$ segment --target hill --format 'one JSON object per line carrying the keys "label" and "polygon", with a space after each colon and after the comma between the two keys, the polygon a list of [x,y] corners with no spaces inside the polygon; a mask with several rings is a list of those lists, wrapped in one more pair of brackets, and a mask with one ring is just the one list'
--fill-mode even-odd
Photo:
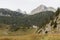
{"label": "hill", "polygon": [[[48,24],[51,20],[55,19],[56,16],[55,15],[57,15],[58,13],[56,13],[52,11],[44,11],[44,12],[40,12],[33,15],[27,15],[27,14],[23,14],[19,12],[16,12],[16,11],[11,11],[11,10],[2,9],[0,11],[3,15],[0,16],[0,29],[2,30],[2,29],[8,29],[6,31],[9,31],[10,32],[11,31],[12,32],[20,31],[20,28],[21,30],[26,31],[30,29],[33,29],[33,25],[37,26],[37,31],[40,30],[41,28],[45,28],[47,23]],[[10,16],[5,16],[5,15],[10,15]],[[57,10],[58,11],[58,10]],[[4,15],[4,16],[3,16]]]}

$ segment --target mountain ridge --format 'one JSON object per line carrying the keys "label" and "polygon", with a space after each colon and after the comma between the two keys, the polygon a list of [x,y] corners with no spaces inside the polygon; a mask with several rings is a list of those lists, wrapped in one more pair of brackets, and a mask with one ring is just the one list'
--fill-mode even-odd
{"label": "mountain ridge", "polygon": [[46,7],[45,5],[41,5],[31,11],[31,15],[34,14],[45,11],[51,11],[55,12],[57,10],[55,8],[51,7]]}

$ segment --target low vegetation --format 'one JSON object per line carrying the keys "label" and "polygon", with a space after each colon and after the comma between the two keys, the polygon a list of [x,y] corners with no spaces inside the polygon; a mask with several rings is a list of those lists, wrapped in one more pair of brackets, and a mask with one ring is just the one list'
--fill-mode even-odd
{"label": "low vegetation", "polygon": [[51,34],[47,35],[49,34],[43,35],[31,34],[30,35],[18,36],[2,36],[1,35],[0,40],[60,40],[60,34]]}

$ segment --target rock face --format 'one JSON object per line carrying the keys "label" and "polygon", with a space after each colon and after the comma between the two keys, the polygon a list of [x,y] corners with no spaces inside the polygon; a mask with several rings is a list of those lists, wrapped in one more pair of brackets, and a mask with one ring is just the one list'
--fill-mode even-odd
{"label": "rock face", "polygon": [[54,16],[56,17],[48,23],[47,25],[46,23],[45,31],[41,31],[43,32],[47,32],[46,31],[49,33],[55,33],[60,34],[60,10],[59,8],[57,12],[56,10],[56,15],[58,16]]}
{"label": "rock face", "polygon": [[[60,34],[60,8],[58,8],[58,10],[55,12],[54,18],[48,22],[50,22],[45,25],[45,26],[43,26],[43,28],[40,29],[40,30],[38,31],[38,33],[42,33],[42,34],[45,34],[48,33],[51,34],[54,33],[54,34]],[[45,28],[44,28],[45,27]]]}
{"label": "rock face", "polygon": [[55,12],[57,10],[52,7],[46,7],[45,5],[41,5],[31,11],[31,14],[34,14],[45,11],[51,11]]}

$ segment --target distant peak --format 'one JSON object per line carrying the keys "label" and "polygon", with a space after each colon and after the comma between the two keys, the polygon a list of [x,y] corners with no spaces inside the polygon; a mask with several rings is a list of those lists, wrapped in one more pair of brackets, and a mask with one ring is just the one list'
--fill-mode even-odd
{"label": "distant peak", "polygon": [[41,8],[45,9],[48,8],[44,5],[42,3],[41,5],[36,8],[38,8],[43,9]]}
{"label": "distant peak", "polygon": [[41,4],[40,6],[43,7],[47,7],[45,5]]}
{"label": "distant peak", "polygon": [[31,11],[32,15],[33,14],[45,11],[51,11],[55,12],[57,10],[52,7],[48,7],[42,4],[40,5],[36,8]]}

